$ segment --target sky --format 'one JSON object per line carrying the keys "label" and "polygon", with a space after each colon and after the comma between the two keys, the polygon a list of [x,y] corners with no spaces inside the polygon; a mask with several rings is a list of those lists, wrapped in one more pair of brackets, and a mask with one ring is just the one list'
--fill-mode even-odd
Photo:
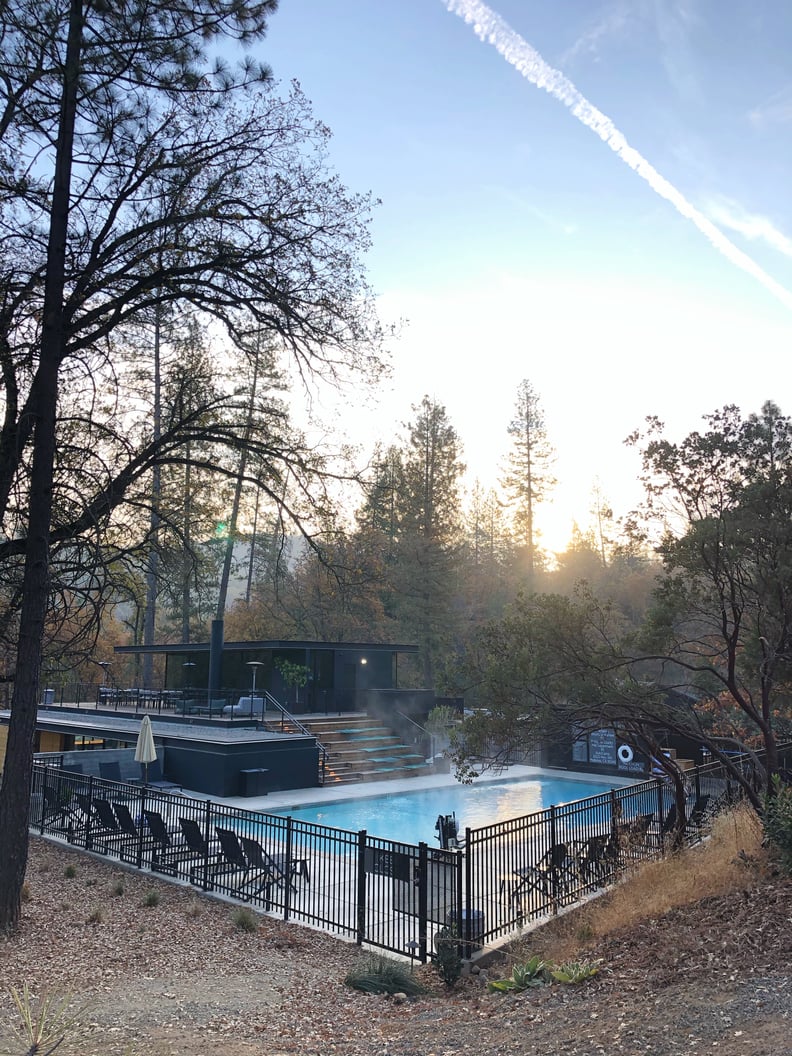
{"label": "sky", "polygon": [[574,524],[588,526],[595,482],[620,516],[639,502],[640,453],[623,442],[651,414],[663,421],[672,440],[703,427],[703,416],[731,402],[750,414],[770,398],[791,414],[792,288],[792,64],[792,7],[774,0],[507,0],[488,6],[474,0],[282,0],[258,53],[280,81],[298,80],[316,113],[331,129],[330,162],[348,188],[377,197],[367,269],[383,322],[405,321],[390,346],[393,372],[372,408],[344,406],[348,435],[366,449],[395,440],[425,393],[443,404],[461,439],[469,478],[490,487],[503,473],[518,385],[528,378],[542,401],[558,485],[538,514],[545,546],[562,550]]}

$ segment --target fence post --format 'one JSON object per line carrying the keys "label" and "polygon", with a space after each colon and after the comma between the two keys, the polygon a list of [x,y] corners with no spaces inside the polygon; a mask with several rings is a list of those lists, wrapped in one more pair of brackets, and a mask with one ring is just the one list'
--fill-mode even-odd
{"label": "fence post", "polygon": [[90,774],[88,778],[88,812],[87,816],[85,841],[84,845],[86,850],[92,850],[92,838],[93,806],[94,775]]}
{"label": "fence post", "polygon": [[367,830],[360,830],[358,834],[357,847],[357,911],[356,915],[357,927],[356,941],[358,945],[362,945],[365,939],[366,927],[366,889],[365,856],[367,841]]}
{"label": "fence post", "polygon": [[663,792],[664,785],[660,778],[656,778],[656,790],[657,794],[659,826],[658,839],[659,854],[662,856],[664,852],[664,841],[665,835],[664,831],[665,817],[665,808]]}
{"label": "fence post", "polygon": [[556,809],[555,805],[551,805],[549,809],[550,817],[550,848],[549,852],[550,884],[552,903],[552,909],[553,915],[557,915],[558,911],[558,893],[559,870],[555,868],[555,861],[557,842],[557,826]]}
{"label": "fence post", "polygon": [[137,858],[136,865],[138,869],[142,869],[143,853],[144,832],[145,818],[144,811],[146,804],[146,787],[141,785],[140,798],[140,807],[138,825]]}
{"label": "fence post", "polygon": [[463,900],[465,892],[469,892],[470,866],[469,855],[466,850],[464,866],[465,871],[463,880],[463,868],[462,855],[456,854],[457,866],[455,880],[456,895],[455,902],[456,902],[454,920],[456,922],[459,942],[458,943],[458,948],[461,955],[462,949],[461,942],[463,937],[462,933],[463,929],[462,923],[463,919]]}
{"label": "fence post", "polygon": [[211,801],[207,799],[205,806],[204,829],[204,838],[205,846],[203,867],[202,890],[207,891],[209,886],[210,832],[211,828],[212,806]]}
{"label": "fence post", "polygon": [[420,962],[425,964],[427,959],[428,889],[429,878],[428,853],[428,845],[424,842],[418,842],[418,867],[416,880],[418,885],[418,934],[419,948],[418,953]]}
{"label": "fence post", "polygon": [[292,887],[292,851],[293,819],[289,815],[286,820],[286,879],[284,895],[284,911],[283,918],[286,923],[290,917],[290,907]]}

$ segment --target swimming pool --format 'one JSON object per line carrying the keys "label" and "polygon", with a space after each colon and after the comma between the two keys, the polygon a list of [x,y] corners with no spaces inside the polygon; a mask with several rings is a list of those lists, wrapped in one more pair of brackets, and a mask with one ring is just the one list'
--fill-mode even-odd
{"label": "swimming pool", "polygon": [[411,844],[436,842],[435,825],[438,815],[455,812],[460,836],[466,827],[475,828],[537,812],[552,805],[559,805],[602,793],[615,786],[576,779],[538,775],[534,778],[523,778],[409,791],[358,799],[315,804],[295,809],[274,810],[269,813],[291,816],[295,819],[355,831],[366,830],[369,835]]}

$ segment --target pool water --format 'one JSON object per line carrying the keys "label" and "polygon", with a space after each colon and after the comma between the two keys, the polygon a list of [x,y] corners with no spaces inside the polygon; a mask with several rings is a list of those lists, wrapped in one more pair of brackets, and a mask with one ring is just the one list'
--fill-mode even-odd
{"label": "pool water", "polygon": [[435,826],[438,816],[455,812],[460,837],[466,827],[477,828],[540,811],[552,805],[560,805],[608,791],[610,785],[567,778],[538,776],[530,779],[525,778],[419,790],[359,799],[309,805],[298,809],[272,811],[295,819],[353,831],[366,830],[369,835],[412,844],[423,842],[431,844],[436,841]]}

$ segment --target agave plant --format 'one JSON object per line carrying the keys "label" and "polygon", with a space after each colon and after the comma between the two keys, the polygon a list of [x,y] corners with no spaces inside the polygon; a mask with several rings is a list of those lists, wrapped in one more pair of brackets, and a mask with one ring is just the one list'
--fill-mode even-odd
{"label": "agave plant", "polygon": [[546,962],[536,955],[524,964],[514,966],[511,977],[505,979],[489,981],[488,988],[494,991],[519,991],[543,985],[548,981],[548,971]]}
{"label": "agave plant", "polygon": [[578,962],[570,961],[557,966],[550,971],[552,978],[559,982],[572,984],[582,982],[596,975],[599,971],[602,959],[586,960]]}

